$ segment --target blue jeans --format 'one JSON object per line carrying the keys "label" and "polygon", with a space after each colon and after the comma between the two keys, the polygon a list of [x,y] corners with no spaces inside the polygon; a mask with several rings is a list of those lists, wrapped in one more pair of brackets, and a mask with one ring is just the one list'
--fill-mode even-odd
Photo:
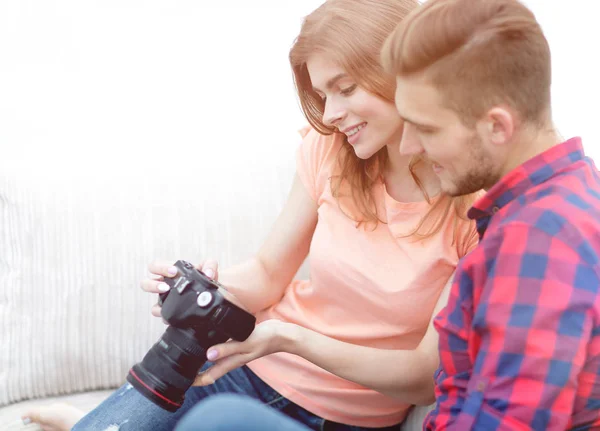
{"label": "blue jeans", "polygon": [[[311,429],[303,424],[249,397],[231,394],[222,394],[201,402],[183,417],[174,431],[199,431],[203,430],[220,431],[310,431]],[[322,429],[335,430],[334,426]]]}
{"label": "blue jeans", "polygon": [[[371,429],[334,423],[323,419],[311,413],[282,396],[253,373],[249,368],[244,366],[229,373],[210,386],[192,387],[186,392],[185,400],[181,408],[175,412],[171,413],[157,406],[142,395],[128,383],[117,390],[95,409],[83,418],[73,427],[71,431],[103,431],[107,429],[123,431],[172,431],[183,415],[190,411],[197,404],[208,397],[218,394],[237,394],[252,398],[265,405],[277,410],[302,423],[310,429],[318,431],[328,430],[343,431],[365,431]],[[197,429],[213,430],[203,424],[203,420],[197,419]],[[379,429],[381,431],[393,431],[400,430],[400,425]],[[231,413],[231,409],[227,409],[220,414],[225,416]],[[190,424],[191,419],[185,421]],[[210,364],[205,364],[205,369]]]}

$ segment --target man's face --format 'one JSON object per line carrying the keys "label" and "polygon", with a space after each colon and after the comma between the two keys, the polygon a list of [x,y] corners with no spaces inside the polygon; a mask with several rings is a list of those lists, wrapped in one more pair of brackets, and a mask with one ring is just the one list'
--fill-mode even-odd
{"label": "man's face", "polygon": [[400,150],[402,154],[423,154],[431,163],[434,171],[440,179],[442,190],[453,197],[472,193],[490,187],[500,179],[500,165],[492,153],[493,148],[479,132],[477,127],[471,129],[465,126],[455,112],[443,105],[441,96],[437,89],[419,75],[408,77],[398,77],[395,98],[396,106],[400,116],[404,118],[405,124]]}

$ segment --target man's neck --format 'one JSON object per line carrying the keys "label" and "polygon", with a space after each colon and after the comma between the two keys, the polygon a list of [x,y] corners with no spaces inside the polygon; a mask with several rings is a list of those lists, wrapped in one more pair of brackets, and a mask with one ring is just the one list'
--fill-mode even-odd
{"label": "man's neck", "polygon": [[531,128],[522,130],[514,137],[515,143],[511,152],[503,169],[502,176],[503,176],[532,158],[565,141],[552,124],[543,128]]}

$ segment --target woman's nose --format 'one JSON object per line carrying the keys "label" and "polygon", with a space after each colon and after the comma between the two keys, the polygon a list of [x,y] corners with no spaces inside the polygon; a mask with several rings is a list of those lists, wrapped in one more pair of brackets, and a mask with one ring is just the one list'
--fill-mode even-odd
{"label": "woman's nose", "polygon": [[327,100],[325,104],[325,107],[323,115],[323,123],[327,126],[334,127],[340,124],[346,115],[346,109],[342,105],[338,103],[334,103],[333,101]]}

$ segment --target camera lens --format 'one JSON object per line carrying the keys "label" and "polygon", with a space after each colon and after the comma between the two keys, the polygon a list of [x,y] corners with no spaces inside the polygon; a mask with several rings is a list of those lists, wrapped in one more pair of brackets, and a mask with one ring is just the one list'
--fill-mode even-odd
{"label": "camera lens", "polygon": [[[201,344],[208,346],[224,342],[229,338],[214,331],[209,331],[205,328],[183,329],[170,326],[148,352],[140,363],[133,366],[127,377],[127,381],[131,384],[141,393],[153,402],[164,409],[173,412],[180,408],[184,401],[185,393],[193,383],[199,371],[206,361],[206,350]],[[198,334],[207,334],[202,337]],[[202,340],[210,337],[211,339]]]}
{"label": "camera lens", "polygon": [[256,321],[254,316],[226,300],[218,292],[218,285],[197,270],[188,262],[180,260],[175,263],[179,273],[178,277],[164,280],[172,289],[160,295],[161,313],[163,317],[170,325],[141,361],[133,366],[128,373],[127,380],[134,388],[151,401],[165,410],[173,412],[179,409],[183,404],[186,392],[194,382],[198,372],[206,362],[206,350],[213,345],[224,343],[230,338],[240,341],[246,340],[254,328]]}

